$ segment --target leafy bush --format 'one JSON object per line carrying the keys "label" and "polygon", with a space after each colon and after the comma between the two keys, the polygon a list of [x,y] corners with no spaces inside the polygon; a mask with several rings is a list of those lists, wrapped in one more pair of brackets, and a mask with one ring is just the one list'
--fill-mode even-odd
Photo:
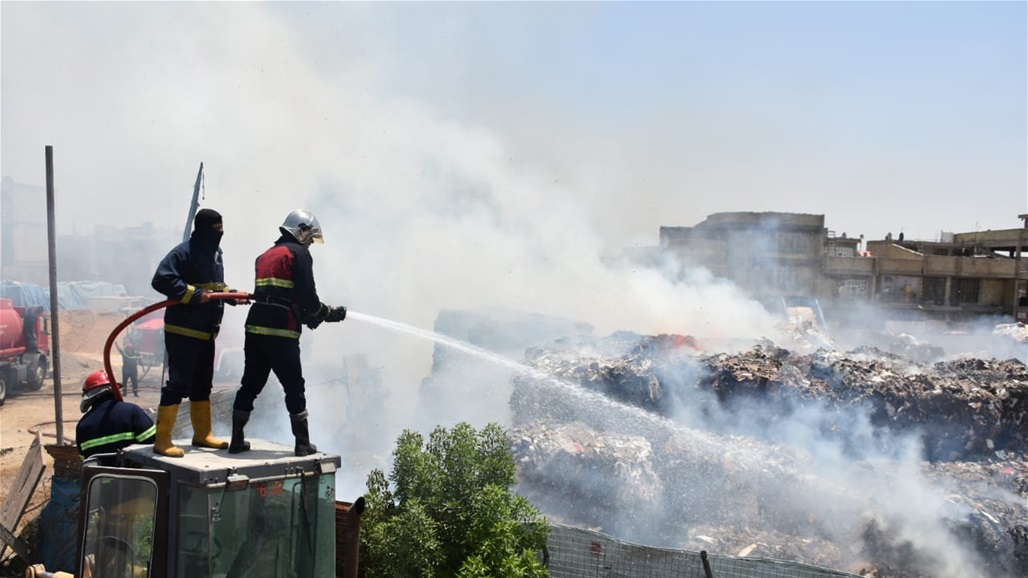
{"label": "leafy bush", "polygon": [[362,517],[361,542],[361,563],[370,578],[424,577],[429,578],[540,577],[549,575],[535,554],[545,546],[549,527],[536,508],[525,499],[510,492],[515,480],[515,468],[504,430],[496,424],[489,424],[479,432],[467,423],[461,423],[449,430],[437,426],[426,443],[420,434],[406,430],[397,439],[392,472],[388,479],[380,469],[368,475],[367,508]]}

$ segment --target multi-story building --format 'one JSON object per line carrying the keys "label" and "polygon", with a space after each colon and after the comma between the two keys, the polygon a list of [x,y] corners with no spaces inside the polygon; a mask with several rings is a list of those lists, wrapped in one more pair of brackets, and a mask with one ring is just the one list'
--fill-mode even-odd
{"label": "multi-story building", "polygon": [[874,297],[876,301],[897,312],[915,310],[920,314],[948,320],[958,320],[980,315],[1012,316],[1019,321],[1028,321],[1028,262],[1022,256],[1028,249],[1028,228],[1023,228],[942,235],[940,241],[901,240],[872,241],[867,243],[867,250],[874,259],[873,279],[875,283]]}
{"label": "multi-story building", "polygon": [[822,258],[826,247],[827,237],[823,215],[776,213],[731,212],[713,214],[694,227],[660,227],[660,240],[662,249],[673,253],[683,265],[702,265],[718,276],[730,279],[762,300],[797,294],[812,295],[817,293],[822,273]]}
{"label": "multi-story building", "polygon": [[943,235],[941,241],[891,239],[868,241],[862,251],[863,238],[838,235],[824,227],[824,215],[777,213],[718,213],[693,227],[660,227],[661,249],[675,255],[684,266],[701,265],[717,275],[731,280],[766,304],[777,305],[785,297],[816,297],[827,312],[872,303],[893,318],[960,320],[983,315],[1009,316],[1028,321],[1028,259],[1021,258],[1028,247],[1028,215],[1021,215],[1027,226],[1016,229]]}

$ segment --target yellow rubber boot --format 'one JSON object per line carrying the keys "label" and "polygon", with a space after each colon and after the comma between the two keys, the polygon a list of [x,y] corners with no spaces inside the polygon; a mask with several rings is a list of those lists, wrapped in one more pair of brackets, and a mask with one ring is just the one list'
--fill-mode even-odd
{"label": "yellow rubber boot", "polygon": [[212,435],[212,415],[211,404],[209,400],[206,401],[190,401],[190,414],[194,432],[193,434],[192,445],[198,447],[205,447],[217,449],[226,449],[230,446],[228,442],[217,438]]}
{"label": "yellow rubber boot", "polygon": [[170,457],[183,457],[185,452],[180,448],[173,445],[172,438],[172,431],[174,428],[178,412],[179,404],[158,407],[158,417],[156,425],[157,431],[153,451],[158,454]]}

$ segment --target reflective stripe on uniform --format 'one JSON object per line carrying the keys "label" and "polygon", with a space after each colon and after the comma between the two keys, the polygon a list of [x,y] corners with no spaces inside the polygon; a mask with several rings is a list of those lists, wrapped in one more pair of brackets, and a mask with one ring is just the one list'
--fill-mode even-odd
{"label": "reflective stripe on uniform", "polygon": [[[110,435],[86,441],[81,444],[81,450],[83,451],[103,445],[125,441],[134,442],[132,441],[137,441],[135,434],[130,431]],[[156,433],[155,425],[152,429]]]}
{"label": "reflective stripe on uniform", "polygon": [[224,291],[227,287],[225,283],[221,282],[211,282],[209,283],[199,283],[195,285],[187,284],[187,290],[181,301],[182,304],[190,304],[197,289],[202,289],[209,292],[217,292]]}
{"label": "reflective stripe on uniform", "polygon": [[166,332],[204,340],[210,340],[217,335],[210,332],[205,332],[184,327],[166,324],[164,328]]}
{"label": "reflective stripe on uniform", "polygon": [[185,293],[181,300],[181,304],[188,304],[192,300],[194,292],[197,290],[193,285],[187,284],[187,288]]}
{"label": "reflective stripe on uniform", "polygon": [[294,331],[285,329],[264,327],[252,325],[246,325],[244,330],[248,333],[262,335],[274,336],[299,339],[300,335],[300,331]]}
{"label": "reflective stripe on uniform", "polygon": [[136,436],[135,437],[135,442],[140,443],[147,439],[156,435],[156,424]]}
{"label": "reflective stripe on uniform", "polygon": [[292,280],[273,278],[258,278],[255,283],[257,287],[270,287],[293,288],[294,284]]}

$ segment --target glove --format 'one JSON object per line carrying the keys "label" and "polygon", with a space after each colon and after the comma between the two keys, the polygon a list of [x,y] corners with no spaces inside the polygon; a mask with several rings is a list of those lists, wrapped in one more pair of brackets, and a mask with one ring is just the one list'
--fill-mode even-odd
{"label": "glove", "polygon": [[306,327],[312,330],[316,329],[323,321],[322,319],[312,319],[305,323]]}
{"label": "glove", "polygon": [[327,322],[339,322],[345,320],[347,310],[344,306],[332,307],[329,313],[325,320]]}

